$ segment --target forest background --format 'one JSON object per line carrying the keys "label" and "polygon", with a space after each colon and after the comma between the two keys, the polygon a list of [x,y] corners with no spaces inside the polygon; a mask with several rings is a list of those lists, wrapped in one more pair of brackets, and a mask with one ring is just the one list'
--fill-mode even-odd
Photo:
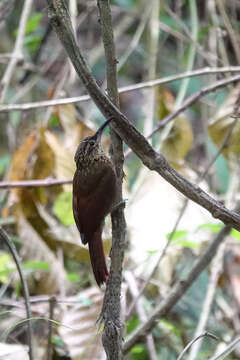
{"label": "forest background", "polygon": [[[116,54],[120,110],[147,140],[157,153],[161,153],[168,161],[160,170],[154,153],[144,153],[143,139],[135,140],[129,127],[129,140],[116,120],[111,131],[117,162],[115,131],[124,140],[123,195],[125,202],[126,238],[120,240],[121,250],[117,252],[111,275],[113,279],[118,265],[121,273],[122,249],[125,253],[122,272],[121,313],[122,330],[115,338],[119,360],[124,352],[125,359],[176,359],[191,340],[198,339],[187,354],[189,359],[218,358],[218,354],[230,349],[229,359],[239,359],[238,336],[240,327],[239,312],[240,297],[239,288],[239,215],[230,210],[239,209],[239,163],[240,141],[239,108],[240,53],[239,30],[240,5],[237,0],[185,1],[170,1],[116,0],[110,2]],[[102,346],[101,335],[109,332],[106,319],[112,319],[115,329],[120,329],[113,319],[113,307],[102,308],[103,298],[120,301],[120,283],[109,282],[106,289],[113,289],[117,294],[98,289],[93,278],[87,248],[82,246],[72,215],[72,179],[75,169],[74,154],[81,139],[92,134],[104,120],[105,116],[89,97],[50,22],[49,13],[50,1],[23,1],[3,0],[0,5],[0,130],[0,206],[1,210],[0,277],[0,358],[11,359],[18,354],[18,359],[105,359],[108,345]],[[79,46],[103,92],[113,86],[106,73],[110,63],[104,45],[104,21],[101,5],[109,1],[82,1],[70,0],[69,13]],[[109,216],[105,223],[104,240],[105,254],[109,254],[111,246],[111,220]],[[110,147],[110,134],[106,130],[103,140],[105,151]],[[100,313],[105,316],[105,328],[95,325]],[[27,283],[20,281],[16,261]],[[197,184],[213,198],[208,197],[193,183]]]}

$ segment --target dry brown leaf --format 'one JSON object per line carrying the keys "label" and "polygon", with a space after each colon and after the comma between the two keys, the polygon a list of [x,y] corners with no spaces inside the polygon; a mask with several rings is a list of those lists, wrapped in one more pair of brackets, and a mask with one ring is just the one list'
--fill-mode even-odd
{"label": "dry brown leaf", "polygon": [[[231,116],[233,113],[234,106],[240,91],[240,87],[239,86],[230,91],[229,95],[226,100],[219,108],[216,114],[210,121],[208,128],[209,133],[211,138],[215,144],[219,147],[221,146],[229,129],[231,128],[233,123],[234,123],[235,119]],[[237,121],[228,140],[226,145],[222,151],[223,155],[228,158],[232,155],[240,154],[240,122]]]}
{"label": "dry brown leaf", "polygon": [[79,303],[71,307],[68,306],[63,313],[61,321],[64,324],[73,328],[73,330],[63,326],[60,326],[58,330],[60,335],[68,349],[72,360],[78,360],[82,359],[87,360],[101,360],[105,359],[105,354],[101,342],[101,334],[99,334],[96,321],[102,308],[103,294],[98,287],[92,287],[79,293],[77,297],[79,299]]}
{"label": "dry brown leaf", "polygon": [[[73,177],[76,168],[75,163],[73,158],[73,154],[69,151],[65,149],[58,139],[56,135],[49,131],[46,131],[45,135],[46,137],[46,141],[53,151],[55,156],[55,168],[54,172],[57,179],[68,179]],[[71,185],[64,185],[64,187],[66,191],[70,189],[71,189]]]}
{"label": "dry brown leaf", "polygon": [[[35,131],[27,137],[24,142],[20,148],[16,150],[15,155],[14,153],[11,168],[8,177],[9,181],[19,181],[29,179],[29,172],[33,165],[33,155],[36,150],[39,143],[39,137]],[[11,192],[11,197],[9,201],[11,203],[17,202],[17,197],[21,197],[23,190],[21,189],[12,189]]]}
{"label": "dry brown leaf", "polygon": [[17,150],[13,156],[11,169],[8,177],[10,181],[12,181],[23,180],[27,178],[27,173],[31,165],[31,158],[33,154],[36,150],[39,143],[39,137],[38,135],[35,131],[27,137],[21,147]]}
{"label": "dry brown leaf", "polygon": [[[34,130],[29,136],[27,136],[23,144],[16,151],[13,157],[12,165],[9,174],[8,179],[11,181],[19,181],[33,179],[41,179],[51,175],[54,165],[54,155],[45,140],[44,133],[45,129],[39,129],[38,131]],[[25,216],[32,215],[34,210],[34,203],[37,199],[45,204],[51,193],[53,194],[57,191],[55,189],[39,188],[30,189],[21,188],[17,189],[12,189],[5,209],[5,213],[8,214],[10,209],[13,205],[17,205],[14,213],[18,213],[19,207],[25,212]]]}

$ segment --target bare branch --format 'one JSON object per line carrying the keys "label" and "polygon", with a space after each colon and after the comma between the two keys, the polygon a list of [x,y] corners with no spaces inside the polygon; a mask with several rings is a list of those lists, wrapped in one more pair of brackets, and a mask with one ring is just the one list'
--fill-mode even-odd
{"label": "bare branch", "polygon": [[[28,320],[32,317],[28,287],[22,270],[19,257],[16,249],[14,245],[8,236],[8,235],[0,226],[0,239],[5,243],[9,250],[15,262],[19,275],[21,282],[25,302],[26,314]],[[32,338],[33,338],[31,325],[30,321],[27,321],[28,333],[29,355],[30,360],[33,360],[33,353]]]}
{"label": "bare branch", "polygon": [[0,189],[6,188],[16,188],[35,187],[42,187],[57,186],[66,184],[70,184],[72,183],[72,179],[67,179],[59,180],[51,178],[45,178],[47,179],[39,180],[35,180],[15,181],[4,181],[0,182]]}
{"label": "bare branch", "polygon": [[[134,84],[119,88],[117,92],[122,93],[149,88],[174,81],[179,80],[190,77],[201,76],[212,74],[235,73],[235,72],[239,73],[240,67],[238,66],[230,66],[228,67],[212,68],[208,67],[201,69],[174,75],[159,79]],[[20,104],[0,105],[0,112],[19,111],[24,111],[57,105],[62,105],[71,103],[75,103],[92,100],[89,95],[84,95],[82,96],[74,97],[59,99],[50,100],[35,102]],[[230,84],[227,82],[224,86]]]}
{"label": "bare branch", "polygon": [[222,359],[222,360],[226,358],[236,347],[237,345],[240,341],[240,336],[239,336],[234,340],[220,353],[215,356],[214,356],[210,358],[207,359],[209,360],[215,360]]}
{"label": "bare branch", "polygon": [[208,333],[209,332],[205,332],[201,334],[194,338],[184,349],[178,357],[177,360],[181,360],[182,359],[184,355],[187,351],[194,343],[200,339],[202,339],[204,337],[209,337],[215,339],[213,340],[217,340],[217,337],[212,334]]}
{"label": "bare branch", "polygon": [[[208,286],[207,292],[204,301],[199,321],[195,333],[195,337],[200,336],[201,333],[205,331],[211,310],[215,295],[220,274],[221,274],[223,266],[223,259],[225,247],[225,242],[219,248],[214,259],[212,263],[211,270],[210,280]],[[198,357],[202,342],[202,339],[196,343],[191,349],[188,360],[196,360]]]}
{"label": "bare branch", "polygon": [[1,82],[0,95],[0,103],[3,103],[6,95],[7,89],[11,80],[15,68],[18,62],[23,60],[23,56],[22,52],[25,30],[27,21],[32,5],[33,0],[25,0],[23,8],[21,15],[17,36],[14,49],[7,67],[4,74]]}
{"label": "bare branch", "polygon": [[[125,280],[127,281],[130,291],[131,294],[134,300],[139,298],[139,291],[136,280],[132,272],[130,271],[125,271],[124,274]],[[157,355],[155,347],[153,335],[150,333],[145,336],[146,347],[147,346],[149,354],[149,359],[151,360],[155,360],[157,359]],[[138,302],[136,305],[136,310],[139,318],[141,322],[145,322],[147,319],[147,315],[145,311],[143,302]]]}
{"label": "bare branch", "polygon": [[[52,340],[53,326],[53,322],[51,321],[49,321],[48,326],[48,340],[47,353],[47,357],[46,355],[47,360],[52,360],[52,355],[53,351],[52,346]],[[57,301],[57,299],[55,295],[52,295],[49,299],[49,318],[50,320],[54,320],[54,312]]]}

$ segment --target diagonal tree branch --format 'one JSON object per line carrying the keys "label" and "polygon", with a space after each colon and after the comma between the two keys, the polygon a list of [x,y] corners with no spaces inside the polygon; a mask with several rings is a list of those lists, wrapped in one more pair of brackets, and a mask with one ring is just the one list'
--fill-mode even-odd
{"label": "diagonal tree branch", "polygon": [[112,122],[113,128],[126,143],[130,147],[148,168],[157,172],[167,181],[172,184],[175,188],[187,197],[200,205],[209,211],[214,217],[219,219],[225,223],[230,225],[240,231],[240,216],[235,212],[229,210],[209,195],[198,186],[193,184],[173,168],[168,162],[162,154],[156,152],[147,141],[128,120],[102,91],[96,82],[77,45],[72,29],[71,22],[64,0],[47,0],[49,5],[49,17],[51,22],[71,60],[80,78],[84,84],[90,95],[104,116],[108,118],[112,116],[115,118]]}

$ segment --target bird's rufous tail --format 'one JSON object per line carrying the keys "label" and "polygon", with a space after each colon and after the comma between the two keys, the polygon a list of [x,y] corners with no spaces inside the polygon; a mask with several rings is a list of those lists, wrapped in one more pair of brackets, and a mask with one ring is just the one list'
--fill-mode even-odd
{"label": "bird's rufous tail", "polygon": [[106,264],[103,246],[102,239],[102,228],[99,228],[93,235],[92,237],[88,239],[89,250],[92,267],[95,278],[98,285],[99,286],[107,281],[109,275]]}

